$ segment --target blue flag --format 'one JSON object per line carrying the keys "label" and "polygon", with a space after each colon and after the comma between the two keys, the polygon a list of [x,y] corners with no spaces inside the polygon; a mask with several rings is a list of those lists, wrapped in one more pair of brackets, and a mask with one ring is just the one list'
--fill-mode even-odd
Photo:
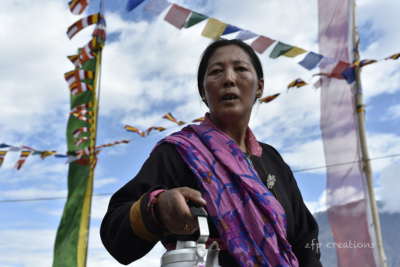
{"label": "blue flag", "polygon": [[139,5],[146,0],[128,0],[127,7],[126,5],[126,10],[129,12],[136,8]]}
{"label": "blue flag", "polygon": [[302,61],[298,63],[300,65],[308,70],[311,70],[315,68],[323,57],[322,55],[317,54],[313,52],[309,52],[306,56]]}
{"label": "blue flag", "polygon": [[348,67],[345,69],[346,70],[342,72],[342,76],[344,77],[348,84],[352,84],[355,80],[355,71],[354,67],[352,70],[350,67]]}
{"label": "blue flag", "polygon": [[228,24],[225,29],[223,33],[221,34],[224,35],[236,32],[241,30],[241,29],[235,26],[231,25]]}
{"label": "blue flag", "polygon": [[4,143],[2,143],[1,145],[0,143],[0,148],[3,148],[12,147]]}

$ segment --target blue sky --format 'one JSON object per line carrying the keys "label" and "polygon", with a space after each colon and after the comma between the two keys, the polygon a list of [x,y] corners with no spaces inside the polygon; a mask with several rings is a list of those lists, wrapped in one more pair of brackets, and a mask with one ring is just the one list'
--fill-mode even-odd
{"label": "blue sky", "polygon": [[[197,93],[196,72],[200,55],[211,40],[200,36],[206,21],[188,29],[179,30],[163,20],[166,11],[157,17],[141,12],[142,6],[130,13],[125,12],[126,0],[105,1],[108,38],[104,51],[98,134],[98,144],[132,138],[131,143],[104,149],[99,156],[96,173],[94,194],[113,193],[134,177],[158,140],[180,128],[161,117],[170,111],[178,120],[189,121],[202,116],[207,110]],[[82,16],[74,16],[68,10],[67,1],[34,0],[14,0],[6,2],[0,11],[0,92],[0,142],[17,146],[24,145],[40,150],[66,151],[65,132],[69,109],[69,91],[62,75],[74,67],[65,57],[76,53],[76,49],[89,41],[92,29],[86,29],[69,41],[65,33],[67,28]],[[258,139],[277,148],[287,163],[295,170],[325,165],[319,122],[320,116],[320,92],[308,86],[285,93],[269,104],[255,106],[250,124]],[[318,52],[318,24],[317,1],[297,0],[264,1],[178,1],[172,1],[190,9],[254,32],[311,51]],[[60,200],[8,203],[0,203],[0,266],[50,266],[56,230],[60,221],[65,199]],[[400,153],[400,61],[385,61],[363,68],[362,79],[367,112],[366,121],[369,151],[371,158]],[[67,166],[63,160],[50,157],[42,160],[37,156],[30,156],[20,171],[12,170],[20,154],[9,152],[0,170],[0,200],[67,196]],[[364,0],[358,2],[358,20],[361,37],[361,58],[380,59],[399,52],[400,37],[398,33],[400,3],[387,0],[378,1]],[[305,57],[269,59],[270,47],[260,58],[264,68],[266,86],[264,96],[284,91],[291,81],[300,77],[307,82],[318,69],[309,72],[296,64]],[[399,211],[399,195],[394,190],[399,183],[400,157],[372,161],[372,165],[377,196],[385,202],[387,211]],[[98,235],[101,220],[108,206],[109,196],[93,197],[88,266],[120,266],[104,250]],[[325,169],[294,173],[306,203],[311,211],[324,210]],[[146,139],[125,131],[125,123],[145,130],[151,126],[162,126],[169,129],[161,133],[153,132]],[[132,266],[158,266],[163,247],[157,246],[153,252]],[[99,0],[94,0],[86,11],[86,15],[98,12]]]}

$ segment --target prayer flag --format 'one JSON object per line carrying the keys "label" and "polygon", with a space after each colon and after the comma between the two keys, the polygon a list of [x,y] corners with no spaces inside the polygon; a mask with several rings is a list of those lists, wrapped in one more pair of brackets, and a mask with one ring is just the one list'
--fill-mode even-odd
{"label": "prayer flag", "polygon": [[85,155],[89,155],[93,153],[93,149],[91,147],[87,147],[81,150],[77,150],[75,151],[77,154],[77,156],[75,157],[80,158]]}
{"label": "prayer flag", "polygon": [[68,156],[67,161],[66,160],[65,164],[68,164],[75,161],[79,159],[78,157],[74,156]]}
{"label": "prayer flag", "polygon": [[337,64],[338,60],[331,58],[323,56],[323,57],[319,63],[319,68],[323,69],[330,65],[335,64]]}
{"label": "prayer flag", "polygon": [[236,37],[235,39],[238,39],[244,41],[258,36],[258,35],[250,31],[246,30],[242,30]]}
{"label": "prayer flag", "polygon": [[131,141],[129,140],[124,140],[120,141],[115,141],[114,143],[115,145],[123,143],[128,143]]}
{"label": "prayer flag", "polygon": [[387,60],[391,59],[396,60],[400,57],[400,53],[396,53],[398,54],[395,54],[389,57],[388,57],[384,59]]}
{"label": "prayer flag", "polygon": [[73,0],[68,3],[71,11],[74,15],[80,15],[85,9],[92,0]]}
{"label": "prayer flag", "polygon": [[222,34],[223,35],[224,35],[236,32],[241,30],[241,29],[235,26],[231,25],[228,24]]}
{"label": "prayer flag", "polygon": [[70,87],[71,94],[75,96],[83,92],[89,91],[93,91],[93,88],[89,85],[85,83],[79,82],[73,83]]}
{"label": "prayer flag", "polygon": [[288,86],[288,91],[291,88],[297,86],[295,87],[299,88],[303,86],[308,84],[305,82],[300,78],[297,79],[291,82]]}
{"label": "prayer flag", "polygon": [[341,75],[342,75],[347,82],[349,84],[353,83],[355,80],[355,70],[354,68],[350,68],[350,66],[346,68],[345,71],[343,71]]}
{"label": "prayer flag", "polygon": [[164,19],[164,20],[168,22],[179,29],[181,29],[185,23],[191,12],[191,11],[176,4],[173,4],[172,6],[166,15]]}
{"label": "prayer flag", "polygon": [[17,152],[21,150],[21,148],[17,147],[9,147],[11,148],[7,151],[13,152]]}
{"label": "prayer flag", "polygon": [[115,145],[116,144],[107,143],[109,144],[104,144],[96,147],[95,149],[99,149],[105,147],[110,147]]}
{"label": "prayer flag", "polygon": [[339,60],[335,67],[334,68],[332,72],[331,77],[339,79],[344,79],[344,76],[343,78],[342,73],[348,68],[350,64],[346,62]]}
{"label": "prayer flag", "polygon": [[86,141],[92,139],[89,137],[83,137],[74,141],[75,146],[78,147],[84,143]]}
{"label": "prayer flag", "polygon": [[93,116],[93,112],[91,111],[83,110],[81,110],[77,112],[70,112],[71,115],[78,116],[84,115]]}
{"label": "prayer flag", "polygon": [[[350,240],[355,244],[375,244],[375,246],[365,246],[357,248],[350,248],[346,246],[336,247],[337,265],[342,267],[357,266],[383,266],[378,250],[381,247],[376,240],[376,233],[372,219],[372,213],[369,193],[366,183],[366,177],[363,173],[363,162],[360,152],[360,145],[357,118],[354,114],[355,92],[359,89],[339,79],[330,79],[329,82],[323,82],[321,89],[321,109],[320,122],[326,165],[337,165],[326,169],[327,176],[326,189],[326,201],[327,213],[336,244],[342,244]],[[357,46],[357,40],[352,40],[355,34],[354,15],[354,0],[330,1],[318,0],[319,18],[318,36],[319,46],[319,51],[322,55],[343,61],[343,68],[332,71],[334,69],[339,68],[337,64],[322,68],[321,72],[341,75],[348,66],[347,62],[353,62],[353,48]],[[340,162],[352,162],[352,164],[339,165]]]}
{"label": "prayer flag", "polygon": [[204,117],[202,117],[197,119],[196,119],[191,122],[200,122],[204,120]]}
{"label": "prayer flag", "polygon": [[146,5],[143,10],[144,11],[154,15],[157,16],[160,14],[171,5],[171,3],[165,0],[150,0]]}
{"label": "prayer flag", "polygon": [[85,28],[93,24],[96,24],[99,20],[100,13],[96,14],[94,14],[87,17],[81,19],[76,22],[69,27],[67,31],[67,36],[71,39],[80,31]]}
{"label": "prayer flag", "polygon": [[95,46],[96,48],[97,41],[96,43],[96,38],[92,38],[92,40],[81,49],[79,53],[79,61],[80,65],[89,60],[95,57],[96,56],[92,53],[90,52],[92,51]]}
{"label": "prayer flag", "polygon": [[72,132],[72,135],[76,138],[78,138],[81,133],[90,132],[94,132],[94,129],[93,129],[86,127],[81,127],[77,129]]}
{"label": "prayer flag", "polygon": [[92,79],[94,78],[94,74],[92,71],[80,70],[76,70],[72,71],[65,73],[65,79],[67,82],[69,86],[78,81],[81,81],[87,79]]}
{"label": "prayer flag", "polygon": [[75,118],[89,123],[89,124],[93,124],[94,121],[93,120],[86,117],[82,115],[78,116],[75,116],[75,114],[72,114]]}
{"label": "prayer flag", "polygon": [[192,11],[189,18],[183,26],[185,28],[189,28],[208,18],[208,17],[198,13]]}
{"label": "prayer flag", "polygon": [[251,45],[252,48],[256,51],[261,54],[265,52],[265,50],[275,42],[275,40],[273,40],[267,37],[261,35],[253,41]]}
{"label": "prayer flag", "polygon": [[307,52],[307,51],[301,48],[294,46],[292,49],[281,55],[284,55],[282,56],[293,58],[299,55]]}
{"label": "prayer flag", "polygon": [[0,168],[4,160],[5,156],[7,153],[7,151],[0,151]]}
{"label": "prayer flag", "polygon": [[173,117],[171,113],[169,113],[165,115],[161,118],[163,118],[167,119],[173,122],[175,122],[179,125],[181,125],[185,124],[185,122],[179,121]]}
{"label": "prayer flag", "polygon": [[75,68],[79,67],[79,55],[71,55],[73,56],[68,56],[68,59],[74,64]]}
{"label": "prayer flag", "polygon": [[227,24],[218,20],[214,19],[215,18],[210,18],[205,27],[201,35],[210,39],[215,40],[221,36],[227,26]]}
{"label": "prayer flag", "polygon": [[43,159],[49,156],[56,154],[56,151],[45,151],[41,153],[41,159]]}
{"label": "prayer flag", "polygon": [[97,155],[101,152],[101,150],[97,150],[96,152],[95,150],[95,156],[93,162],[91,166],[91,169],[94,169],[96,167],[98,159]]}
{"label": "prayer flag", "polygon": [[317,54],[313,52],[309,52],[303,60],[298,63],[300,65],[308,70],[311,70],[315,68],[324,56]]}
{"label": "prayer flag", "polygon": [[67,155],[57,154],[53,155],[57,158],[65,158],[69,156]]}
{"label": "prayer flag", "polygon": [[27,158],[32,152],[30,151],[21,151],[21,155],[18,161],[14,167],[14,169],[19,170],[23,165]]}
{"label": "prayer flag", "polygon": [[129,12],[136,8],[139,5],[145,1],[146,0],[128,0],[127,7],[126,5],[126,10]]}
{"label": "prayer flag", "polygon": [[4,143],[2,143],[1,145],[0,143],[0,148],[5,148],[12,147]]}
{"label": "prayer flag", "polygon": [[260,99],[260,103],[266,103],[270,102],[276,98],[281,94],[279,93],[276,94],[262,98]]}
{"label": "prayer flag", "polygon": [[145,133],[144,133],[138,129],[134,127],[127,125],[125,127],[126,130],[131,132],[135,132],[142,136],[143,138],[145,135]]}
{"label": "prayer flag", "polygon": [[357,67],[358,66],[360,68],[367,65],[372,64],[377,62],[377,60],[359,60],[355,62],[348,67],[351,69],[353,69]]}
{"label": "prayer flag", "polygon": [[313,86],[314,86],[315,89],[319,89],[322,85],[323,81],[321,77],[320,79],[317,80],[317,82],[315,82]]}
{"label": "prayer flag", "polygon": [[152,130],[156,130],[161,131],[165,130],[167,128],[161,127],[151,127],[149,128],[148,128],[144,134],[145,134],[145,136],[149,135],[149,134]]}
{"label": "prayer flag", "polygon": [[80,111],[85,110],[92,107],[93,105],[93,103],[91,102],[84,104],[74,107],[71,111],[70,114],[72,113],[76,113]]}
{"label": "prayer flag", "polygon": [[104,45],[106,38],[106,23],[105,18],[104,16],[100,16],[99,22],[98,22],[92,35],[93,37],[97,37],[97,42],[102,44]]}
{"label": "prayer flag", "polygon": [[270,55],[270,58],[275,59],[289,51],[294,47],[289,45],[288,45],[281,42],[278,42],[274,48]]}
{"label": "prayer flag", "polygon": [[30,150],[33,151],[37,151],[35,149],[25,146],[21,146],[21,148]]}
{"label": "prayer flag", "polygon": [[317,76],[325,76],[329,78],[332,78],[332,75],[327,73],[315,73],[317,74],[313,74],[312,77]]}

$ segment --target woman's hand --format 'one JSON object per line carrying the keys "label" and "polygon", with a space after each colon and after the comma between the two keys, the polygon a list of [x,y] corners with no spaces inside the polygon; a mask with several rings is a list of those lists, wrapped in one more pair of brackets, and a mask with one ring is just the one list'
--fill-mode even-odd
{"label": "woman's hand", "polygon": [[[178,234],[185,234],[189,235],[194,233],[198,228],[198,222],[196,218],[192,215],[190,210],[187,204],[187,200],[191,200],[196,204],[201,207],[206,205],[206,201],[201,197],[201,193],[199,191],[186,187],[180,187],[182,188],[177,188],[166,191],[158,195],[157,200],[154,211],[156,216],[161,222],[171,233]],[[187,224],[190,230],[183,230]]]}

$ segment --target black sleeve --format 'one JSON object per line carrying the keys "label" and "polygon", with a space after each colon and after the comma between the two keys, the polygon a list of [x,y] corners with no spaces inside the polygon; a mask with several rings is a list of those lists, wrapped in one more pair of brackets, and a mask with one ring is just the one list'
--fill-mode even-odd
{"label": "black sleeve", "polygon": [[[179,187],[190,186],[187,179],[188,175],[193,175],[176,150],[174,145],[170,144],[161,144],[148,158],[135,178],[130,181],[114,194],[111,199],[109,205],[108,210],[102,222],[100,233],[103,244],[111,255],[119,262],[126,265],[146,255],[155,245],[163,234],[163,229],[155,229],[151,227],[146,210],[146,206],[148,202],[150,193],[158,189],[170,189]],[[144,232],[150,237],[145,240],[138,236],[132,228],[130,217],[130,212],[132,207],[137,201],[140,205],[140,211]]]}
{"label": "black sleeve", "polygon": [[[287,166],[289,174],[291,175],[290,184],[291,189],[292,193],[292,207],[295,224],[294,238],[291,245],[294,253],[298,260],[300,267],[304,266],[311,267],[322,267],[320,260],[321,253],[320,252],[320,248],[316,246],[319,244],[318,238],[318,234],[319,230],[317,222],[304,203],[303,199],[295,179],[292,172],[288,166]],[[315,243],[315,246],[310,245]]]}

